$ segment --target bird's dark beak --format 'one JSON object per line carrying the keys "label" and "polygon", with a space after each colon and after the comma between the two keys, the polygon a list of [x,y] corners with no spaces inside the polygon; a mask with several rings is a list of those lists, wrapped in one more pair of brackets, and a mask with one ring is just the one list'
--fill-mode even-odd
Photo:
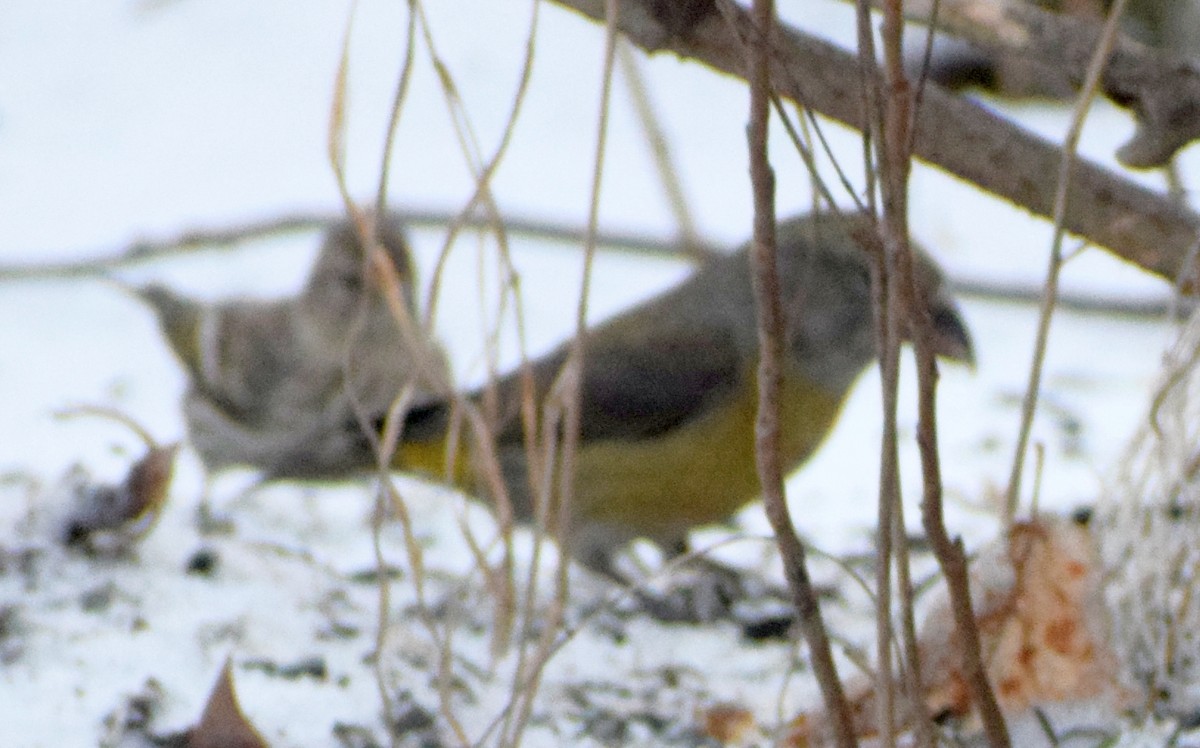
{"label": "bird's dark beak", "polygon": [[938,357],[965,364],[973,370],[976,362],[970,334],[955,304],[951,300],[936,299],[931,306],[931,322],[930,339],[934,352]]}

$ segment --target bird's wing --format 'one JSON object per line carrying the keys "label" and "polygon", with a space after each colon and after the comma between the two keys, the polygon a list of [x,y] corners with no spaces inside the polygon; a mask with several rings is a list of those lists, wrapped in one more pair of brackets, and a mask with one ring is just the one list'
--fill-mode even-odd
{"label": "bird's wing", "polygon": [[[581,389],[582,413],[581,436],[583,440],[632,440],[652,437],[674,429],[707,411],[710,404],[728,396],[739,386],[744,375],[737,349],[730,335],[720,330],[697,334],[666,329],[633,339],[602,335],[585,347],[585,368]],[[535,364],[533,368],[535,387],[544,398],[566,359],[566,352],[561,350]],[[500,384],[503,401],[519,394],[518,374],[513,374]],[[509,427],[503,430],[500,440],[519,438],[520,425],[509,420]]]}

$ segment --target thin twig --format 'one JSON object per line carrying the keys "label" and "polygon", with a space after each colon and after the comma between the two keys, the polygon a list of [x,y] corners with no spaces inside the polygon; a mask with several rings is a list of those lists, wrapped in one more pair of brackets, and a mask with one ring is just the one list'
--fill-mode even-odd
{"label": "thin twig", "polygon": [[891,643],[893,639],[891,589],[891,569],[896,535],[905,533],[896,530],[902,499],[899,473],[897,408],[898,404],[899,357],[898,315],[893,310],[895,293],[888,279],[885,253],[876,250],[872,259],[872,286],[876,333],[880,352],[880,372],[883,414],[877,524],[878,541],[875,554],[876,576],[876,646],[877,650],[876,691],[880,695],[876,718],[886,746],[895,745],[895,735]]}
{"label": "thin twig", "polygon": [[[527,366],[522,303],[516,288],[516,273],[512,266],[505,227],[492,191],[491,182],[511,142],[528,91],[535,52],[540,3],[531,2],[531,16],[520,78],[500,141],[490,158],[483,159],[478,141],[448,69],[437,55],[428,21],[421,12],[421,27],[432,61],[439,72],[439,79],[464,156],[475,178],[474,191],[461,210],[450,222],[431,279],[424,318],[430,325],[435,317],[443,269],[451,248],[468,218],[483,209],[486,227],[496,240],[503,281],[496,318],[498,326],[509,301],[514,305],[522,368]],[[472,424],[473,447],[479,458],[481,477],[488,483],[504,546],[503,576],[489,575],[489,582],[502,581],[502,589],[495,592],[499,607],[516,599],[512,545],[515,516],[510,496],[499,466],[491,425],[474,404],[459,396],[457,405]],[[548,657],[546,639],[559,624],[562,604],[560,595],[547,623],[548,630],[532,653],[523,645],[527,638],[521,634],[511,694],[513,708],[506,709],[500,726],[502,743],[519,745],[521,734],[527,725],[541,672]],[[508,612],[498,611],[498,624],[493,634],[493,655],[514,624],[511,616],[518,615],[527,623],[535,619],[539,562],[542,539],[540,533],[535,540],[535,551],[520,612],[509,606]],[[496,367],[497,347],[494,343],[499,333],[498,327],[488,338],[488,366],[493,380]]]}
{"label": "thin twig", "polygon": [[1063,242],[1072,182],[1075,176],[1076,154],[1084,123],[1098,89],[1107,60],[1118,33],[1118,22],[1128,0],[1116,0],[1111,9],[1100,40],[1091,61],[1084,84],[1076,101],[1071,124],[1063,145],[1055,195],[1053,217],[1055,228],[1029,377],[1024,397],[1021,422],[1006,494],[1004,517],[1005,527],[1011,527],[1016,514],[1020,496],[1022,471],[1040,391],[1040,384],[1051,321],[1057,299],[1059,275],[1063,260]]}
{"label": "thin twig", "polygon": [[388,188],[390,180],[392,153],[396,135],[409,88],[414,67],[415,51],[416,14],[409,9],[404,48],[405,52],[400,74],[396,86],[381,159],[380,174],[375,207],[376,216],[383,216],[388,206]]}
{"label": "thin twig", "polygon": [[754,0],[753,11],[757,35],[746,48],[750,83],[750,110],[747,135],[754,200],[754,232],[752,264],[759,336],[758,388],[759,396],[755,430],[756,464],[768,518],[774,530],[800,626],[809,645],[811,661],[828,711],[832,716],[833,732],[838,745],[847,748],[857,745],[850,709],[839,678],[806,562],[804,546],[797,535],[787,507],[780,456],[779,411],[782,373],[784,326],[776,261],[775,176],[768,157],[767,142],[772,93],[769,68],[775,15],[773,0]]}
{"label": "thin twig", "polygon": [[[818,195],[825,200],[826,210],[839,211],[838,204],[831,190],[819,170],[813,150],[805,138],[800,133],[788,114],[781,98],[773,95],[772,102],[775,111],[806,168],[814,189],[814,200]],[[840,162],[827,151],[834,168],[846,193],[855,204],[859,211],[866,210],[841,167]],[[801,124],[809,122],[801,110]],[[819,135],[821,129],[813,128]]]}
{"label": "thin twig", "polygon": [[[940,461],[937,440],[936,402],[937,366],[929,337],[930,321],[915,279],[907,221],[907,191],[918,112],[913,110],[914,99],[904,67],[902,43],[903,21],[901,0],[885,0],[883,14],[884,69],[887,85],[881,153],[884,243],[889,277],[901,288],[892,298],[901,300],[914,346],[918,372],[918,441],[923,477],[922,522],[946,579],[958,637],[962,645],[961,657],[967,688],[977,709],[989,744],[995,748],[1007,748],[1011,743],[1005,721],[989,684],[982,658],[978,628],[972,608],[966,562],[960,543],[950,539],[944,523]],[[932,744],[932,733],[922,702],[912,703],[914,725],[926,746]],[[920,660],[907,661],[910,677],[920,684]],[[889,311],[902,311],[894,305]]]}
{"label": "thin twig", "polygon": [[920,654],[915,615],[917,595],[912,576],[910,541],[905,524],[903,502],[897,502],[893,522],[893,542],[896,564],[901,635],[900,646],[905,693],[910,705],[910,713],[921,722],[915,726],[918,744],[927,748],[932,748],[936,743],[930,723],[924,719],[924,692],[920,667]]}
{"label": "thin twig", "polygon": [[[617,32],[618,0],[607,0],[606,15],[611,20],[606,25],[602,80],[589,206],[588,226],[584,246],[584,258],[579,299],[576,310],[576,327],[563,368],[559,375],[556,406],[561,406],[561,437],[557,459],[547,460],[543,469],[555,469],[557,481],[542,483],[548,490],[538,510],[544,519],[542,525],[553,529],[554,535],[563,546],[569,543],[574,495],[575,464],[582,432],[582,383],[586,350],[587,321],[607,144],[616,54],[619,37]],[[519,745],[533,707],[533,698],[545,668],[555,651],[554,642],[562,625],[568,593],[569,554],[564,552],[559,556],[554,603],[544,616],[543,634],[539,639],[537,653],[525,678],[528,685],[507,743],[514,746]],[[545,436],[553,440],[560,430],[552,426],[542,430]],[[552,408],[547,406],[544,416],[559,420]]]}
{"label": "thin twig", "polygon": [[618,57],[642,131],[652,155],[657,172],[679,231],[679,243],[682,251],[699,259],[704,259],[699,233],[685,194],[678,167],[672,156],[666,134],[649,94],[648,87],[640,62],[629,43],[622,40],[617,46]]}
{"label": "thin twig", "polygon": [[[872,291],[880,359],[883,415],[877,524],[876,571],[876,639],[877,663],[874,675],[877,699],[875,714],[883,745],[891,747],[896,745],[893,665],[892,572],[895,511],[902,501],[899,475],[897,409],[899,346],[898,315],[894,312],[895,300],[885,254],[880,246],[872,258]],[[881,102],[880,80],[875,73],[878,67],[868,0],[858,0],[855,4],[858,47],[857,60],[863,111],[867,113],[867,124],[862,133],[863,161],[871,216],[877,215],[878,185],[875,152],[883,142],[884,113]]]}
{"label": "thin twig", "polygon": [[76,404],[63,407],[54,412],[55,418],[66,419],[84,415],[104,418],[122,424],[136,435],[148,450],[159,448],[158,442],[144,426],[128,414],[116,408],[92,404]]}

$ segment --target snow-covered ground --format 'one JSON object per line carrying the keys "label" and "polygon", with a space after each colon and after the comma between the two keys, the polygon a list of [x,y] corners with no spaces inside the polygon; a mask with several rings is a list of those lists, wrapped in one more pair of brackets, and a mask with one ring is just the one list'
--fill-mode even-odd
{"label": "snow-covered ground", "polygon": [[[166,443],[184,435],[178,403],[185,381],[144,308],[103,281],[57,279],[0,282],[0,699],[0,745],[92,745],[117,729],[107,724],[132,695],[158,688],[156,731],[180,730],[196,720],[223,660],[231,655],[242,707],[274,746],[336,745],[335,724],[361,726],[381,741],[379,683],[369,658],[377,643],[379,587],[359,577],[375,567],[370,530],[373,497],[366,483],[334,486],[276,485],[239,500],[233,480],[216,483],[216,502],[233,516],[233,534],[201,537],[192,519],[203,481],[194,455],[183,451],[162,522],[132,555],[98,560],[61,547],[53,531],[64,506],[55,482],[75,463],[100,480],[117,480],[141,449],[124,428],[96,418],[55,419],[54,411],[79,402],[119,407]],[[113,254],[133,240],[305,211],[337,211],[339,200],[326,154],[330,103],[350,2],[182,0],[23,0],[0,7],[0,262],[7,265]],[[699,709],[723,702],[741,704],[768,727],[816,702],[815,686],[788,643],[749,644],[731,624],[683,627],[601,616],[584,624],[548,667],[525,745],[687,743]],[[392,694],[409,691],[417,714],[455,714],[465,732],[458,736],[441,716],[435,726],[445,744],[481,739],[510,698],[514,653],[490,654],[490,611],[462,535],[461,518],[486,535],[487,513],[436,487],[401,478],[426,559],[430,600],[448,605],[456,683],[447,709],[437,698],[438,647],[415,608],[411,574],[393,581],[384,681]],[[1040,504],[1060,510],[1091,501],[1143,415],[1169,330],[1162,321],[1064,313],[1054,322],[1035,439],[1046,447]],[[587,214],[603,37],[596,26],[549,4],[542,6],[529,99],[494,187],[503,210],[581,224]],[[942,369],[941,445],[952,528],[976,544],[995,535],[994,498],[1007,479],[1035,326],[1034,307],[965,298],[962,305],[978,349],[978,370]],[[745,88],[698,66],[664,56],[645,64],[650,85],[702,235],[732,245],[746,238],[751,210],[744,156]],[[1050,227],[923,167],[913,176],[913,230],[955,277],[1041,282]],[[878,377],[865,375],[830,441],[788,485],[798,525],[823,550],[849,554],[869,549],[878,459]],[[484,153],[494,150],[513,98],[532,4],[444,0],[426,6],[438,53],[453,76]],[[348,177],[356,198],[372,198],[391,96],[404,50],[405,2],[360,0],[350,36]],[[390,192],[398,206],[458,209],[473,187],[424,46],[398,134]],[[316,237],[295,234],[248,245],[236,252],[194,254],[125,270],[129,279],[156,278],[204,298],[290,293],[306,273]],[[618,83],[600,216],[605,228],[670,235],[673,222],[627,96]],[[575,248],[516,238],[531,353],[547,349],[570,332],[581,261]],[[483,377],[474,247],[465,241],[451,258],[437,329],[463,382]],[[680,262],[603,253],[596,266],[591,314],[601,318],[676,281],[687,272]],[[1165,296],[1164,284],[1091,250],[1068,265],[1064,284],[1072,293]],[[742,540],[718,552],[771,570],[763,512],[754,505],[740,515]],[[903,458],[909,523],[918,527],[912,370],[904,370]],[[775,137],[781,214],[801,210],[810,200],[799,160]],[[1104,161],[1132,128],[1123,113],[1100,106],[1088,130],[1086,153]],[[852,35],[847,8],[812,2],[795,9],[796,22],[847,41]],[[1051,107],[1025,106],[1011,113],[1051,138],[1065,130],[1065,114]],[[413,231],[418,263],[428,272],[442,241],[438,231]],[[381,532],[388,563],[407,568],[401,528],[393,521]],[[580,573],[573,599],[593,603],[613,591]],[[853,164],[859,143],[852,133],[828,126],[835,146]],[[285,678],[277,669],[318,657],[323,671]],[[840,632],[861,647],[873,639],[868,625]],[[217,558],[211,573],[189,570],[201,550]]]}

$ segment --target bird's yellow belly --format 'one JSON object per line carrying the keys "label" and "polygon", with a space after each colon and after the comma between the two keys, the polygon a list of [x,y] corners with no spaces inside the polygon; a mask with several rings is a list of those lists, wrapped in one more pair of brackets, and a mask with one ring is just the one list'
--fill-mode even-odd
{"label": "bird's yellow belly", "polygon": [[[749,385],[732,403],[667,434],[652,439],[631,441],[614,440],[584,444],[578,457],[572,515],[577,523],[598,522],[631,530],[633,535],[649,537],[672,534],[694,526],[723,522],[760,493],[755,460],[756,389]],[[793,372],[784,380],[781,396],[781,458],[786,470],[793,470],[813,452],[831,428],[840,411],[842,399],[800,380]]]}
{"label": "bird's yellow belly", "polygon": [[[723,522],[761,493],[756,470],[754,433],[757,401],[753,375],[745,378],[749,384],[732,402],[667,433],[648,439],[591,441],[581,445],[575,462],[576,470],[571,515],[579,531],[592,524],[605,526],[616,535],[662,539],[674,537],[693,527]],[[787,471],[794,470],[819,446],[839,415],[843,399],[804,381],[791,370],[784,378],[781,394],[781,461]],[[475,485],[470,458],[461,451],[452,475],[447,475],[447,448],[443,438],[428,442],[402,442],[394,464],[403,469],[416,469],[441,477],[469,490]]]}

